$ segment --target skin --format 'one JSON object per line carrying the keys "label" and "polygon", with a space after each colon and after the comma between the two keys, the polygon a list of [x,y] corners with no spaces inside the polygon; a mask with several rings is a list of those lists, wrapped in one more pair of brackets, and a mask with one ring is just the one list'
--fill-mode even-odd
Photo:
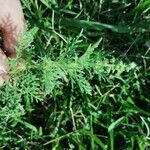
{"label": "skin", "polygon": [[18,36],[19,36],[22,31],[23,33],[24,27],[24,17],[20,1],[18,0],[0,0],[0,31],[2,34],[3,43],[2,44],[2,48],[0,48],[0,80],[5,78],[7,70],[8,70],[7,67],[6,63],[7,57],[11,58],[15,58],[16,56],[16,52],[15,47],[17,46],[17,42]]}
{"label": "skin", "polygon": [[5,54],[4,53],[0,47],[0,85],[2,85],[3,84],[8,72],[8,68],[6,64],[7,58]]}

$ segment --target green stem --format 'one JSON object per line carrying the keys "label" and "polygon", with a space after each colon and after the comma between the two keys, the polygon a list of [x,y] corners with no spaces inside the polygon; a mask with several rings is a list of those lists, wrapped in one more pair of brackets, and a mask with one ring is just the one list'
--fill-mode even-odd
{"label": "green stem", "polygon": [[114,150],[114,131],[113,130],[109,132],[111,133],[109,134],[110,136],[110,150]]}

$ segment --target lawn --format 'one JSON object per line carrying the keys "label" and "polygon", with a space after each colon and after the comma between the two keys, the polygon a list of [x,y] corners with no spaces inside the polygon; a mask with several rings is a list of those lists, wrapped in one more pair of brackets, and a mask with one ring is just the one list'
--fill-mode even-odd
{"label": "lawn", "polygon": [[146,150],[150,149],[150,52],[150,0],[52,0],[22,0],[23,9],[26,21],[26,30],[20,38],[17,49],[18,55],[16,59],[9,61],[10,69],[10,76],[4,85],[0,87],[0,149],[23,150],[108,150]]}

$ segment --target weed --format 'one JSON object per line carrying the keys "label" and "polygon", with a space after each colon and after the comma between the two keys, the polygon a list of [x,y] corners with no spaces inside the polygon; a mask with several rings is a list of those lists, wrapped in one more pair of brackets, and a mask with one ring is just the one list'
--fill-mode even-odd
{"label": "weed", "polygon": [[99,1],[93,0],[71,0],[65,1],[49,0],[24,0],[22,2],[24,9],[25,17],[28,22],[28,26],[27,30],[20,38],[20,45],[17,47],[18,55],[16,59],[10,61],[10,68],[11,68],[9,80],[4,86],[0,87],[0,149],[70,149],[68,150],[78,149],[84,150],[89,149],[95,150],[102,149],[119,150],[126,149],[130,150],[137,149],[144,150],[150,148],[150,104],[149,87],[150,83],[149,52],[149,48],[144,45],[149,42],[149,19],[149,0],[130,1],[126,0]]}

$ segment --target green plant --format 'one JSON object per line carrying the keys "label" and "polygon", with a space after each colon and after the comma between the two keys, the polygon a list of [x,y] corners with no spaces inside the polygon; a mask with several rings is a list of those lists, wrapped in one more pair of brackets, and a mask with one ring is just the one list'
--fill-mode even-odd
{"label": "green plant", "polygon": [[144,46],[145,42],[149,41],[149,0],[133,1],[123,0],[119,1],[115,0],[110,1],[82,0],[78,1],[72,0],[67,1],[47,0],[22,0],[26,19],[29,21],[27,30],[20,38],[20,43],[17,49],[18,53],[17,58],[9,62],[10,68],[10,75],[9,79],[4,86],[0,87],[0,149],[70,149],[68,150],[79,149],[83,150],[90,149],[94,150],[103,149],[119,150],[124,149],[132,150],[137,149],[144,150],[150,148],[150,137],[149,132],[150,122],[149,101],[150,103],[149,88],[150,83],[149,52],[149,48]]}

